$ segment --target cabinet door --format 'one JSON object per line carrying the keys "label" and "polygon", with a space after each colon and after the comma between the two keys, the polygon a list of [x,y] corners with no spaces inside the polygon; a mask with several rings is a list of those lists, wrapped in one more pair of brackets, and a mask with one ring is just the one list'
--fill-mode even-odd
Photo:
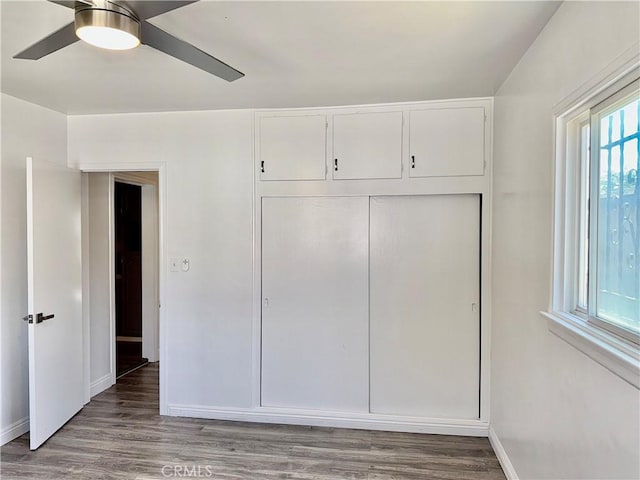
{"label": "cabinet door", "polygon": [[287,116],[259,117],[258,165],[261,170],[261,180],[324,180],[326,176],[326,115],[305,115],[303,116]]}
{"label": "cabinet door", "polygon": [[480,107],[437,109],[410,112],[410,177],[484,175],[485,125],[485,117],[484,108]]}
{"label": "cabinet door", "polygon": [[477,195],[435,195],[431,196],[371,197],[370,293],[371,363],[371,411],[375,413],[470,419],[479,418],[479,238],[479,200]]}
{"label": "cabinet door", "polygon": [[368,198],[362,197],[291,198],[264,198],[262,205],[262,405],[267,406],[327,410],[368,412]]}
{"label": "cabinet door", "polygon": [[333,163],[332,167],[334,179],[371,179],[380,178],[389,179],[401,177],[402,154],[402,112],[385,112],[383,113],[369,113],[334,115],[333,120]]}

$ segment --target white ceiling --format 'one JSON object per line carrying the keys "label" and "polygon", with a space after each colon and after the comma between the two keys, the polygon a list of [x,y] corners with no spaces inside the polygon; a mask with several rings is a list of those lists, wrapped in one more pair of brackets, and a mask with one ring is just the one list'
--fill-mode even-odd
{"label": "white ceiling", "polygon": [[1,24],[2,92],[69,114],[345,105],[493,95],[558,7],[559,2],[342,2],[202,1],[156,17],[150,22],[189,42],[245,73],[246,77],[229,83],[145,46],[126,52],[109,52],[78,42],[37,61],[12,59],[13,55],[72,20],[73,10],[44,1],[2,1]]}

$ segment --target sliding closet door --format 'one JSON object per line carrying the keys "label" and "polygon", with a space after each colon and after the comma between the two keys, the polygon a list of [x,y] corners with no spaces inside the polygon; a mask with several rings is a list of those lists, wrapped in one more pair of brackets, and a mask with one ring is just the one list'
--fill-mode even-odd
{"label": "sliding closet door", "polygon": [[262,206],[262,406],[344,411],[368,411],[368,215],[369,201],[367,197],[300,197],[294,198],[263,198]]}
{"label": "sliding closet door", "polygon": [[456,418],[479,418],[479,270],[480,208],[478,195],[432,195],[400,197],[371,197],[370,264],[371,286],[371,411],[375,413]]}

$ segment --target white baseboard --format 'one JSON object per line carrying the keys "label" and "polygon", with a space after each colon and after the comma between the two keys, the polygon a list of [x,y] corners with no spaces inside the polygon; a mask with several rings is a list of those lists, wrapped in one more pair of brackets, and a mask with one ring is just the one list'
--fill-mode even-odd
{"label": "white baseboard", "polygon": [[108,374],[95,381],[90,384],[90,397],[93,397],[98,394],[107,389],[113,385],[113,379],[111,373]]}
{"label": "white baseboard", "polygon": [[29,431],[29,417],[25,417],[2,429],[0,435],[0,445],[4,445],[9,442]]}
{"label": "white baseboard", "polygon": [[489,439],[492,446],[507,479],[508,480],[520,480],[503,446],[494,429],[490,425],[489,430]]}
{"label": "white baseboard", "polygon": [[170,404],[168,408],[168,415],[173,416],[251,422],[316,426],[418,433],[455,435],[485,437],[488,435],[488,424],[477,420],[462,420],[434,419],[418,417],[406,417],[393,415],[365,414],[356,413],[350,414],[343,414],[336,412],[325,412],[290,409],[260,407],[253,409],[235,409],[201,406]]}

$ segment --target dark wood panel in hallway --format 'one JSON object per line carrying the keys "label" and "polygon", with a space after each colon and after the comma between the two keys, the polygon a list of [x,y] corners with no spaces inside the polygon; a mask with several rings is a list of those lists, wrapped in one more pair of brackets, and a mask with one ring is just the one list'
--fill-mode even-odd
{"label": "dark wood panel in hallway", "polygon": [[158,364],[151,364],[120,379],[116,385],[92,399],[90,403],[37,451],[28,451],[28,433],[1,448],[1,473],[3,479],[25,478],[32,479],[131,479],[196,478],[257,480],[266,479],[306,479],[331,480],[346,479],[389,480],[504,480],[504,475],[487,439],[483,438],[412,434],[342,429],[232,422],[159,416],[158,411]]}

